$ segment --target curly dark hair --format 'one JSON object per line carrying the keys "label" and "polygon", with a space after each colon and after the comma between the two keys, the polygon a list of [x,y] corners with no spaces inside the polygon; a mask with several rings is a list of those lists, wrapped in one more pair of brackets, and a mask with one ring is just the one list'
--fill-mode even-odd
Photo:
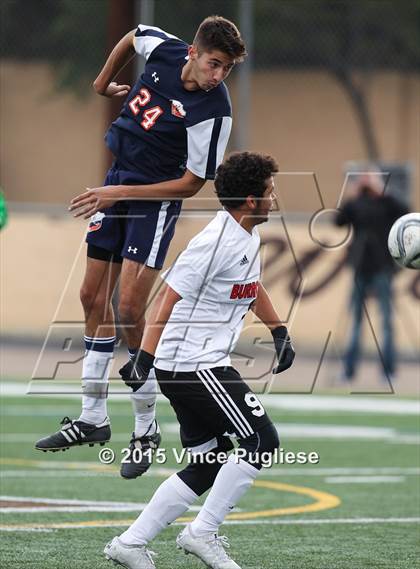
{"label": "curly dark hair", "polygon": [[217,15],[213,15],[206,18],[200,25],[192,43],[197,46],[198,50],[209,52],[213,50],[218,50],[234,58],[238,61],[242,61],[247,54],[245,44],[236,25],[229,20]]}
{"label": "curly dark hair", "polygon": [[275,160],[270,156],[257,153],[245,152],[238,152],[233,154],[222,163],[218,168],[216,173],[215,182],[216,193],[221,204],[228,209],[234,209],[239,207],[246,202],[246,198],[250,195],[257,197],[262,197],[266,189],[266,182],[274,173],[278,172],[278,166]]}

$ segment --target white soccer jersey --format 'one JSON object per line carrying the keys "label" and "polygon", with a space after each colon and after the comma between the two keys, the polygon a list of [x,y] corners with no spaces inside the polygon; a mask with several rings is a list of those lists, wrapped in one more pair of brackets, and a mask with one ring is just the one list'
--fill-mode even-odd
{"label": "white soccer jersey", "polygon": [[169,320],[163,332],[155,354],[155,366],[160,369],[171,371],[194,371],[232,364],[229,354],[233,351],[242,329],[244,318],[250,306],[257,296],[260,276],[260,259],[259,255],[260,241],[258,230],[254,228],[251,235],[226,211],[219,211],[216,216],[198,235],[193,238],[174,264],[162,276],[168,285],[183,298],[175,305]]}

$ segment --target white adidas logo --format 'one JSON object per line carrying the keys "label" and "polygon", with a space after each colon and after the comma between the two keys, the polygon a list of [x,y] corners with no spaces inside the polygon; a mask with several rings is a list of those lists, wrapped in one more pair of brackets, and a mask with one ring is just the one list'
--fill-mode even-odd
{"label": "white adidas logo", "polygon": [[249,262],[246,255],[243,255],[245,256],[241,259],[240,264],[240,266],[242,266],[249,263]]}

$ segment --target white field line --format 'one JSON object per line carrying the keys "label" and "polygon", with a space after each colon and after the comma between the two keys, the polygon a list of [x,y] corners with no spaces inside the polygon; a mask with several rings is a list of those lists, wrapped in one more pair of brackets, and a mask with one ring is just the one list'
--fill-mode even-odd
{"label": "white field line", "polygon": [[[53,462],[46,460],[34,460],[29,463],[34,468],[8,469],[0,471],[0,477],[8,478],[19,477],[77,477],[106,476],[115,477],[118,473],[118,466],[104,466],[96,462],[71,462],[67,461]],[[313,465],[307,465],[300,467],[293,467],[281,466],[263,469],[262,476],[284,476],[288,477],[303,476],[318,476],[322,477],[331,476],[384,476],[388,475],[395,476],[401,475],[405,476],[410,475],[416,476],[420,475],[420,467],[334,467],[326,468]],[[179,469],[152,466],[148,472],[143,475],[149,477],[167,477],[177,472]],[[12,459],[6,462],[3,458],[3,464],[14,464]],[[22,466],[29,466],[26,461],[22,461]]]}
{"label": "white field line", "polygon": [[[65,513],[86,512],[139,512],[143,511],[147,504],[145,503],[134,504],[121,502],[85,502],[77,500],[56,500],[25,497],[27,498],[12,496],[0,496],[0,500],[17,502],[25,502],[51,504],[50,506],[24,506],[20,508],[15,506],[10,506],[0,507],[0,514],[16,514],[46,512],[61,512]],[[195,512],[200,511],[200,506],[191,506],[188,511]],[[63,505],[68,503],[73,505]]]}
{"label": "white field line", "polygon": [[[63,478],[67,479],[101,477],[114,478],[118,475],[113,472],[105,473],[101,473],[82,471],[51,471],[17,470],[8,470],[0,473],[0,480],[23,478],[27,479],[29,475],[32,478]],[[326,477],[325,482],[331,484],[352,484],[363,483],[367,484],[388,483],[401,483],[407,481],[405,476],[367,476],[357,477],[342,477],[340,476]],[[282,473],[271,471],[264,472],[264,476],[287,476],[286,472]],[[164,475],[174,474],[176,470],[166,469],[169,471]],[[123,508],[118,511],[134,511],[129,508]],[[322,476],[316,473],[310,473],[313,475]],[[18,511],[23,511],[19,507]],[[299,475],[306,476],[304,473]],[[89,512],[94,510],[85,510]],[[36,511],[40,511],[39,507]]]}
{"label": "white field line", "polygon": [[[12,382],[10,381],[0,382],[0,397],[23,396],[41,398],[47,400],[50,398],[77,401],[81,401],[82,392],[80,380],[74,380],[73,382],[57,380],[36,380],[26,382],[20,381]],[[113,401],[120,401],[130,402],[130,393],[122,382],[114,381],[110,383],[109,394]],[[158,400],[166,403],[167,401],[163,395],[158,394]]]}
{"label": "white field line", "polygon": [[406,518],[397,518],[349,518],[327,519],[289,520],[277,519],[269,520],[254,520],[256,521],[248,520],[230,520],[223,523],[230,525],[240,524],[249,525],[253,523],[267,525],[273,524],[274,525],[295,525],[340,524],[370,524],[393,523],[420,523],[420,517]]}
{"label": "white field line", "polygon": [[[70,402],[64,402],[60,405],[50,403],[45,405],[34,404],[30,405],[26,404],[16,405],[3,404],[1,410],[2,416],[21,417],[53,417],[57,426],[60,419],[65,416],[74,417],[80,415],[80,402],[75,400]],[[114,406],[111,419],[116,417],[123,418],[121,417],[127,418],[127,410],[129,409],[122,405]],[[25,397],[24,401],[27,402],[30,396]],[[127,398],[127,404],[130,405],[130,400]],[[165,401],[162,401],[162,405],[164,405]]]}
{"label": "white field line", "polygon": [[396,442],[408,444],[420,444],[420,436],[416,433],[401,433],[393,428],[381,427],[359,426],[347,425],[319,424],[285,423],[281,424],[277,423],[276,427],[281,438],[289,439],[306,439],[329,440],[333,439],[344,440],[378,440],[389,442]]}
{"label": "white field line", "polygon": [[373,484],[382,483],[398,483],[406,481],[404,476],[347,476],[343,476],[341,477],[329,477],[325,478],[325,483],[338,484],[366,484],[375,483]]}
{"label": "white field line", "polygon": [[286,470],[278,468],[274,470],[281,470],[284,475],[288,474],[293,476],[300,475],[324,476],[335,475],[385,475],[420,475],[420,467],[338,467],[327,468],[317,467],[309,467],[310,471],[304,467],[302,468],[291,468]]}
{"label": "white field line", "polygon": [[[225,521],[223,525],[323,525],[352,524],[356,525],[391,524],[403,524],[420,523],[420,517],[404,518],[397,518],[347,518],[325,519],[300,519],[286,520],[282,519],[260,520],[237,520]],[[99,522],[95,524],[91,522],[87,525],[82,523],[78,524],[67,523],[49,524],[38,524],[31,527],[25,526],[14,526],[0,525],[0,531],[23,531],[31,532],[35,531],[46,532],[50,532],[56,529],[83,529],[85,530],[100,527],[127,527],[131,521],[119,521]],[[185,526],[184,522],[173,522],[172,526]]]}
{"label": "white field line", "polygon": [[[325,411],[329,413],[340,412],[377,413],[404,415],[420,415],[420,401],[400,399],[390,393],[374,397],[356,395],[334,396],[327,396],[308,394],[289,395],[285,394],[265,394],[258,396],[267,408],[272,408],[299,411]],[[28,382],[12,382],[8,381],[0,383],[0,396],[12,396],[29,394],[47,397],[73,398],[80,399],[81,393],[80,381],[68,382],[54,380]],[[110,398],[129,402],[129,393],[125,390],[124,386],[118,387],[115,381],[110,383]],[[158,400],[167,403],[166,399],[159,393]]]}
{"label": "white field line", "polygon": [[59,418],[66,416],[74,416],[78,413],[80,413],[80,405],[73,403],[61,406],[49,404],[50,405],[29,405],[25,404],[19,405],[2,405],[2,414],[3,416],[40,417],[55,417],[58,423]]}
{"label": "white field line", "polygon": [[40,533],[56,533],[58,529],[37,528],[18,528],[20,527],[13,528],[9,528],[5,526],[3,527],[0,526],[0,531],[11,532],[15,531],[18,532]]}
{"label": "white field line", "polygon": [[20,470],[5,470],[0,472],[0,479],[17,478],[23,478],[27,479],[28,477],[33,478],[71,478],[111,477],[115,478],[117,475],[116,471],[104,472],[100,472],[81,470],[52,470],[52,471],[28,469],[24,469]]}
{"label": "white field line", "polygon": [[[46,433],[4,433],[0,435],[0,442],[5,444],[26,443],[35,443],[36,440],[46,435]],[[127,430],[127,434],[113,434],[111,441],[106,444],[110,445],[113,443],[126,443],[127,448],[131,436]],[[161,430],[165,435],[165,440],[179,441],[179,436],[174,434],[170,429],[168,430],[165,429],[165,423],[159,423]],[[58,429],[58,424],[56,428]]]}
{"label": "white field line", "polygon": [[[416,433],[412,433],[400,432],[392,428],[384,427],[357,426],[351,425],[318,424],[298,423],[276,423],[276,427],[279,433],[281,439],[295,440],[300,439],[329,440],[350,440],[383,441],[391,443],[412,444],[420,444],[420,436]],[[32,442],[43,436],[42,434],[26,433],[2,433],[0,437],[1,442],[10,444],[23,442],[27,443]],[[162,431],[167,439],[174,440],[174,437],[178,437],[179,429],[179,424],[175,422],[160,423]],[[112,436],[112,442],[128,442],[128,435],[119,433]]]}
{"label": "white field line", "polygon": [[[389,427],[374,427],[362,425],[325,424],[297,423],[276,423],[275,425],[279,433],[280,438],[295,439],[314,439],[323,440],[327,439],[368,440],[383,440],[393,442],[403,442],[415,444],[420,443],[420,437],[418,433],[411,433],[401,432]],[[162,429],[164,432],[178,435],[179,431],[179,425],[177,422],[162,423]]]}
{"label": "white field line", "polygon": [[414,444],[419,445],[420,443],[420,435],[414,434],[402,434],[398,436],[393,439],[389,440],[390,443],[395,444]]}
{"label": "white field line", "polygon": [[[10,506],[0,507],[0,513],[22,513],[45,512],[137,512],[141,511],[146,507],[147,503],[120,502],[106,501],[90,501],[70,499],[60,499],[16,496],[0,495],[0,502],[19,502],[24,503],[29,502],[33,504],[48,504],[48,506],[41,505],[39,506],[21,506],[23,507]],[[198,512],[201,506],[191,506],[188,510]]]}
{"label": "white field line", "polygon": [[305,411],[327,411],[331,413],[339,411],[344,412],[379,413],[402,415],[420,415],[420,401],[399,399],[392,395],[384,395],[376,397],[369,397],[356,395],[340,396],[296,395],[267,394],[259,396],[264,406],[279,409]]}
{"label": "white field line", "polygon": [[84,506],[90,506],[100,504],[103,506],[125,506],[137,508],[141,507],[145,507],[145,503],[129,502],[105,501],[82,500],[61,498],[62,499],[52,498],[44,498],[27,496],[0,495],[0,500],[4,501],[25,502],[29,501],[35,503],[63,505],[64,504]]}
{"label": "white field line", "polygon": [[0,507],[0,514],[33,513],[51,513],[55,512],[57,513],[98,512],[96,513],[105,512],[141,512],[144,508],[139,508],[135,510],[131,508],[119,508],[86,506],[75,507],[67,506],[45,507],[41,506],[39,507]]}

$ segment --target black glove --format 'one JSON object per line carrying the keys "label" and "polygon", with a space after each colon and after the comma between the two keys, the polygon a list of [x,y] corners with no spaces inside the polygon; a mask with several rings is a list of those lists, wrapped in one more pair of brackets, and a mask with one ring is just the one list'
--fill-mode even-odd
{"label": "black glove", "polygon": [[284,326],[280,326],[272,330],[272,334],[277,355],[278,359],[278,363],[277,367],[273,369],[272,373],[277,374],[290,368],[293,362],[295,357],[295,353],[287,328]]}
{"label": "black glove", "polygon": [[133,392],[136,392],[146,381],[150,371],[153,366],[154,356],[143,350],[137,350],[135,356],[120,369],[119,372],[126,385],[132,388]]}

